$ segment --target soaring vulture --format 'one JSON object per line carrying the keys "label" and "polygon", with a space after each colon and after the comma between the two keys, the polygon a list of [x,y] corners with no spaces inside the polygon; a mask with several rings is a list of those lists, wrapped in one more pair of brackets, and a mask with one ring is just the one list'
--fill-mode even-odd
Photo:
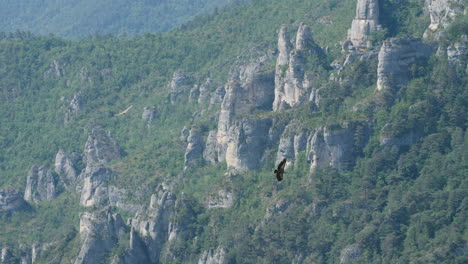
{"label": "soaring vulture", "polygon": [[279,164],[277,169],[274,172],[276,175],[277,180],[280,181],[283,179],[283,175],[286,162],[286,158],[284,158]]}

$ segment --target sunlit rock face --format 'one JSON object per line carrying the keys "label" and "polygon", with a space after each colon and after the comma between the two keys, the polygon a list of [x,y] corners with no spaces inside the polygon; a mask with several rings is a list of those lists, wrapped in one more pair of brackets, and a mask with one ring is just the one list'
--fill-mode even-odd
{"label": "sunlit rock face", "polygon": [[424,38],[430,37],[433,33],[437,32],[437,30],[445,28],[454,20],[457,15],[466,14],[466,10],[465,8],[466,4],[464,0],[426,0],[426,6],[429,12],[431,22],[424,34]]}
{"label": "sunlit rock face", "polygon": [[[315,73],[306,71],[306,65],[313,67],[321,66],[323,61],[320,59],[324,57],[323,52],[313,39],[311,28],[303,23],[301,23],[298,29],[296,36],[295,47],[292,46],[288,31],[287,26],[283,25],[280,30],[278,36],[278,49],[279,53],[277,59],[275,73],[275,95],[272,107],[274,111],[279,111],[300,105],[311,100],[311,94],[314,94],[318,87],[315,87],[314,81],[316,78]],[[314,96],[312,96],[312,101],[314,100]]]}
{"label": "sunlit rock face", "polygon": [[29,201],[36,203],[43,201],[47,201],[56,198],[59,192],[58,187],[58,178],[48,167],[44,166],[33,166],[30,170],[28,174],[25,192],[24,195],[24,200]]}
{"label": "sunlit rock face", "polygon": [[433,48],[430,44],[423,43],[420,39],[412,37],[405,37],[403,38],[394,38],[384,41],[378,55],[377,82],[377,91],[388,90],[386,91],[394,92],[408,83],[411,75],[410,68],[418,64],[421,60],[430,56],[433,52]]}
{"label": "sunlit rock face", "polygon": [[112,213],[107,209],[97,211],[80,213],[80,234],[81,246],[79,254],[74,263],[76,264],[95,263],[100,263],[104,262],[113,248],[117,245],[119,237],[127,231],[127,227],[119,214]]}
{"label": "sunlit rock face", "polygon": [[203,150],[204,144],[202,135],[199,129],[194,127],[193,126],[190,130],[189,135],[187,138],[187,146],[185,154],[184,169],[185,170],[189,169],[188,168],[196,166],[201,160],[203,156]]}
{"label": "sunlit rock face", "polygon": [[227,252],[226,248],[219,247],[214,250],[213,249],[205,251],[201,254],[199,261],[198,259],[198,264],[222,264],[226,263],[225,256]]}
{"label": "sunlit rock face", "polygon": [[368,42],[369,37],[372,32],[376,32],[382,28],[379,24],[379,7],[378,0],[358,0],[356,8],[356,16],[352,23],[351,27],[348,31],[348,39],[352,44],[354,48],[366,47],[370,45]]}
{"label": "sunlit rock face", "polygon": [[60,179],[64,184],[67,188],[74,184],[75,184],[78,174],[76,170],[75,165],[79,158],[79,157],[76,153],[68,154],[61,148],[56,154],[54,171],[59,175]]}

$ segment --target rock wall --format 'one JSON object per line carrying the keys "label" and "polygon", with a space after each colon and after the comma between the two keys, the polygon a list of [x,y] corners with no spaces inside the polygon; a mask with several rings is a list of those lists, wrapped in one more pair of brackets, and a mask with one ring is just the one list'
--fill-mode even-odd
{"label": "rock wall", "polygon": [[184,157],[185,157],[184,164],[184,170],[187,170],[188,168],[196,166],[201,160],[203,156],[203,150],[204,144],[202,135],[198,128],[192,127],[190,130],[189,135],[187,139],[187,143],[188,143]]}
{"label": "rock wall", "polygon": [[227,252],[226,248],[219,247],[214,250],[212,250],[204,251],[201,255],[199,261],[198,259],[198,264],[222,264],[226,263],[225,256]]}
{"label": "rock wall", "polygon": [[462,14],[466,14],[464,0],[426,0],[426,5],[429,12],[431,22],[428,28],[424,34],[424,39],[430,36],[439,29],[447,27],[454,19],[457,15]]}
{"label": "rock wall", "polygon": [[55,165],[54,170],[59,176],[61,181],[64,183],[65,187],[69,187],[75,184],[78,176],[78,174],[75,168],[75,165],[79,158],[79,157],[76,153],[68,154],[61,148],[57,153],[55,159]]}
{"label": "rock wall", "polygon": [[368,40],[371,33],[379,30],[382,28],[379,24],[379,5],[378,0],[358,0],[356,8],[356,16],[352,23],[351,27],[348,31],[348,40],[351,42],[352,46],[347,48],[358,48],[367,47],[371,45]]}
{"label": "rock wall", "polygon": [[410,76],[410,68],[418,64],[420,60],[429,57],[433,52],[433,48],[431,45],[423,43],[420,39],[412,37],[407,37],[403,38],[394,38],[384,41],[378,55],[377,82],[377,91],[388,91],[392,93],[408,83]]}
{"label": "rock wall", "polygon": [[272,107],[273,111],[278,111],[303,104],[310,99],[311,95],[318,87],[314,87],[315,74],[306,72],[306,65],[312,67],[322,66],[324,56],[323,52],[313,39],[310,27],[302,23],[298,29],[296,37],[295,48],[292,47],[289,37],[287,26],[283,25],[280,30],[278,36],[278,54],[275,72],[275,95]]}
{"label": "rock wall", "polygon": [[182,70],[178,70],[174,72],[173,77],[169,85],[170,93],[170,97],[169,97],[171,104],[175,103],[178,97],[185,94],[189,93],[190,90],[193,85],[193,80]]}
{"label": "rock wall", "polygon": [[8,216],[13,214],[18,211],[21,211],[26,210],[30,207],[28,205],[23,198],[23,193],[17,190],[0,190],[0,216],[6,215]]}
{"label": "rock wall", "polygon": [[48,167],[44,166],[33,166],[30,170],[28,174],[26,186],[24,196],[24,200],[29,201],[36,203],[43,201],[51,200],[55,198],[59,194],[58,183],[58,179],[56,175],[52,173],[52,172]]}
{"label": "rock wall", "polygon": [[92,212],[85,212],[80,215],[80,230],[81,248],[77,258],[74,263],[76,264],[97,263],[104,263],[112,249],[116,246],[120,236],[127,232],[127,228],[121,216],[118,214],[111,213],[109,209],[107,208],[101,210]]}

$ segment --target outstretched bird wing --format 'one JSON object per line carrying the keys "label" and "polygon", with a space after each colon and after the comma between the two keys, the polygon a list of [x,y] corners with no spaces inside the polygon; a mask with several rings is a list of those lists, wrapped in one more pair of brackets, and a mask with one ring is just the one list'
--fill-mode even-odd
{"label": "outstretched bird wing", "polygon": [[283,175],[286,162],[286,158],[284,158],[280,163],[278,166],[278,167],[274,172],[276,173],[276,177],[278,181],[281,181],[283,179]]}

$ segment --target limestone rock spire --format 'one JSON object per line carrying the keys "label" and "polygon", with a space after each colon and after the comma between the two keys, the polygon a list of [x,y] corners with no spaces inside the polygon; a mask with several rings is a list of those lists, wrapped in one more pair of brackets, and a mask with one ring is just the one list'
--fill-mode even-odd
{"label": "limestone rock spire", "polygon": [[364,47],[368,46],[368,39],[370,34],[381,29],[381,27],[379,24],[379,7],[378,0],[358,0],[356,10],[356,16],[352,23],[351,27],[348,31],[348,40],[351,41],[354,47]]}

